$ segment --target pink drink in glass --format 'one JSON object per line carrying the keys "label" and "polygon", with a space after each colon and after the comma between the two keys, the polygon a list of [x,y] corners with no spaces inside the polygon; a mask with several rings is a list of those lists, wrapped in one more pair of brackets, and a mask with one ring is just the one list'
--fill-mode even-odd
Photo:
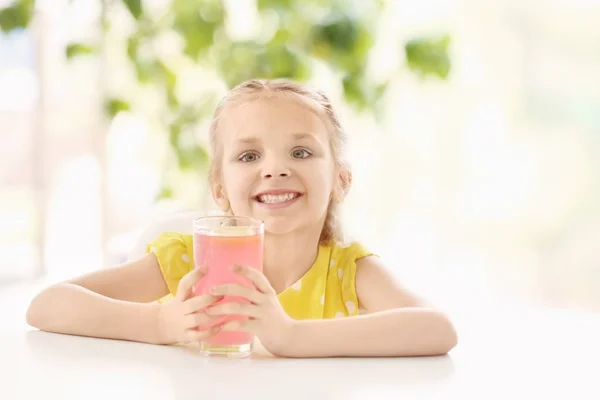
{"label": "pink drink in glass", "polygon": [[[238,264],[247,266],[262,271],[263,265],[263,222],[241,217],[204,217],[196,220],[194,230],[194,262],[196,268],[203,267],[207,268],[207,274],[194,286],[194,295],[206,295],[212,287],[229,283],[235,283],[247,286],[253,285],[250,281],[239,276],[232,271],[232,266]],[[201,343],[201,351],[207,355],[226,355],[230,357],[244,357],[250,355],[252,351],[253,334],[245,332],[233,332],[223,331]],[[225,316],[209,325],[202,325],[197,329],[204,329],[209,326],[221,324],[228,321],[246,318],[241,316]],[[234,301],[241,302],[248,301],[238,297],[226,296],[217,303]]]}

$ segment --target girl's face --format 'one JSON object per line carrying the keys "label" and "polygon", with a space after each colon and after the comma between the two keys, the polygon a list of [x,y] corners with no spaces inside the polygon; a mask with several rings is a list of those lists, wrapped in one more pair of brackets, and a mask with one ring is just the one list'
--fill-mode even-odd
{"label": "girl's face", "polygon": [[313,230],[318,234],[322,228],[330,200],[339,180],[329,143],[329,133],[326,125],[308,105],[283,96],[260,98],[227,107],[221,115],[217,136],[218,147],[222,153],[220,176],[212,185],[214,197],[221,208],[226,211],[230,209],[234,215],[251,217],[263,221],[267,233],[278,235],[303,230]]}

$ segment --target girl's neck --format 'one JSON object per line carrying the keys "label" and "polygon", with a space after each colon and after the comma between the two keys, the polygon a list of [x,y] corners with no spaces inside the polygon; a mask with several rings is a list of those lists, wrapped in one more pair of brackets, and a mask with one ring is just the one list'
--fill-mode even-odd
{"label": "girl's neck", "polygon": [[264,273],[277,293],[281,293],[301,278],[311,267],[314,263],[318,255],[320,232],[311,230],[296,232],[284,235],[274,235],[265,233],[264,259]]}

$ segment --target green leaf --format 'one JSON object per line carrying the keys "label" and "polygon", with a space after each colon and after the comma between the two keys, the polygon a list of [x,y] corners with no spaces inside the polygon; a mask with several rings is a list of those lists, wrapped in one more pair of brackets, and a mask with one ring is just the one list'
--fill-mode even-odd
{"label": "green leaf", "polygon": [[177,75],[167,66],[161,62],[156,63],[162,75],[162,79],[165,85],[165,91],[167,98],[167,102],[170,108],[173,109],[179,107],[179,101],[176,94]]}
{"label": "green leaf", "polygon": [[270,42],[270,44],[277,45],[284,45],[290,42],[293,38],[293,34],[290,30],[286,28],[280,27],[273,36]]}
{"label": "green leaf", "polygon": [[111,22],[107,19],[109,18],[102,18],[101,21],[101,28],[103,33],[107,33],[111,28]]}
{"label": "green leaf", "polygon": [[217,69],[223,79],[229,88],[231,88],[246,80],[254,78],[264,78],[260,63],[259,58],[264,49],[260,44],[250,41],[235,42],[215,50],[215,55],[217,59]]}
{"label": "green leaf", "polygon": [[265,79],[286,78],[301,81],[307,80],[311,74],[310,60],[308,56],[288,46],[277,44],[271,44],[264,46],[259,43],[250,41],[232,43],[215,52],[217,57],[217,69],[226,83],[231,88],[248,79],[261,78]]}
{"label": "green leaf", "polygon": [[135,58],[134,63],[135,69],[138,80],[141,84],[148,84],[156,81],[160,77],[161,71],[159,64],[155,59],[145,59]]}
{"label": "green leaf", "polygon": [[193,59],[195,60],[207,51],[213,43],[214,32],[217,25],[204,20],[201,16],[197,15],[193,17],[178,18],[175,27],[183,36],[185,40],[185,53]]}
{"label": "green leaf", "polygon": [[184,52],[193,59],[197,60],[199,56],[205,54],[214,42],[214,34],[217,29],[223,25],[225,16],[222,1],[218,0],[174,0],[173,7],[175,16],[173,24],[173,29],[180,33],[186,41]]}
{"label": "green leaf", "polygon": [[156,201],[158,201],[164,199],[169,199],[173,198],[174,194],[174,190],[170,187],[164,187],[161,188],[160,192],[156,195],[155,200]]}
{"label": "green leaf", "polygon": [[116,116],[118,113],[122,112],[129,111],[131,108],[129,103],[121,99],[116,98],[108,99],[105,105],[105,111],[111,118]]}
{"label": "green leaf", "polygon": [[[316,6],[321,8],[332,7],[332,0],[258,0],[257,7],[259,11],[269,10],[273,10],[290,13],[296,13],[298,8],[302,9],[302,7],[311,6]],[[349,0],[341,0],[342,3]]]}
{"label": "green leaf", "polygon": [[314,31],[315,42],[328,47],[335,51],[344,52],[352,52],[358,41],[358,27],[356,22],[350,19],[347,15],[338,12],[334,12],[325,21],[315,26]]}
{"label": "green leaf", "polygon": [[353,105],[360,110],[368,108],[371,100],[368,92],[369,88],[366,84],[363,76],[356,74],[345,76],[342,81],[344,97],[348,103]]}
{"label": "green leaf", "polygon": [[261,11],[269,9],[282,9],[284,10],[292,8],[293,4],[293,0],[258,0],[257,5],[258,10]]}
{"label": "green leaf", "polygon": [[405,50],[408,68],[423,78],[427,76],[435,76],[442,79],[446,79],[451,69],[451,65],[450,58],[448,54],[448,49],[450,42],[450,37],[446,35],[439,38],[419,38],[411,40],[405,44]]}
{"label": "green leaf", "polygon": [[95,52],[95,48],[90,45],[86,45],[81,43],[71,43],[67,45],[66,52],[66,56],[69,60],[76,56],[93,54]]}
{"label": "green leaf", "polygon": [[0,9],[0,28],[4,33],[8,33],[14,30],[27,28],[33,16],[34,10],[34,0],[18,0],[8,7]]}
{"label": "green leaf", "polygon": [[377,84],[368,81],[362,73],[357,73],[344,76],[343,81],[342,80],[344,97],[349,104],[353,105],[360,111],[368,110],[375,113],[379,112],[380,103],[388,87],[388,82]]}
{"label": "green leaf", "polygon": [[137,20],[139,20],[142,14],[142,7],[141,0],[123,0],[123,2],[133,17]]}
{"label": "green leaf", "polygon": [[127,54],[129,58],[131,61],[135,61],[139,47],[140,43],[140,39],[138,35],[136,34],[134,35],[133,35],[127,39]]}
{"label": "green leaf", "polygon": [[167,87],[165,91],[166,93],[168,106],[173,110],[179,108],[180,104],[179,100],[175,92],[174,88]]}
{"label": "green leaf", "polygon": [[198,9],[200,13],[205,20],[213,23],[220,24],[224,23],[225,17],[225,11],[224,0],[195,0],[199,1],[197,10]]}
{"label": "green leaf", "polygon": [[182,127],[182,122],[180,118],[173,123],[169,126],[169,142],[171,146],[175,149],[176,149],[180,146],[179,142],[179,138],[181,133]]}
{"label": "green leaf", "polygon": [[162,62],[158,62],[157,65],[163,76],[164,81],[167,87],[172,89],[173,88],[174,88],[177,82],[177,77],[174,71],[172,70],[166,65]]}
{"label": "green leaf", "polygon": [[202,169],[208,165],[209,158],[209,154],[207,150],[200,146],[195,146],[190,148],[177,147],[175,150],[179,167],[182,170]]}
{"label": "green leaf", "polygon": [[264,77],[269,79],[282,78],[288,78],[299,81],[306,81],[310,76],[311,72],[309,60],[306,56],[299,52],[294,50],[287,46],[280,45],[268,46],[265,51],[259,58],[259,64],[261,72]]}
{"label": "green leaf", "polygon": [[363,69],[367,61],[368,52],[373,44],[373,35],[369,28],[364,22],[338,11],[333,11],[325,20],[320,23],[315,25],[312,30],[310,47],[313,55],[325,61],[329,64],[350,73],[355,73]]}

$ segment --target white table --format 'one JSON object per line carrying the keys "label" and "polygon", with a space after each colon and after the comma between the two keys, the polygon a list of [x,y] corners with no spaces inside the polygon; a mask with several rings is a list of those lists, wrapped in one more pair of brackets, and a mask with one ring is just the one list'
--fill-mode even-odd
{"label": "white table", "polygon": [[146,400],[199,399],[438,399],[600,399],[600,384],[593,383],[600,378],[600,316],[582,313],[481,305],[471,307],[455,318],[459,333],[459,346],[446,357],[391,359],[276,359],[260,354],[250,359],[232,360],[202,358],[195,347],[161,346],[51,334],[28,329],[22,321],[28,295],[16,302],[14,294],[0,292],[0,311],[6,316],[0,332],[0,399],[142,399]]}

